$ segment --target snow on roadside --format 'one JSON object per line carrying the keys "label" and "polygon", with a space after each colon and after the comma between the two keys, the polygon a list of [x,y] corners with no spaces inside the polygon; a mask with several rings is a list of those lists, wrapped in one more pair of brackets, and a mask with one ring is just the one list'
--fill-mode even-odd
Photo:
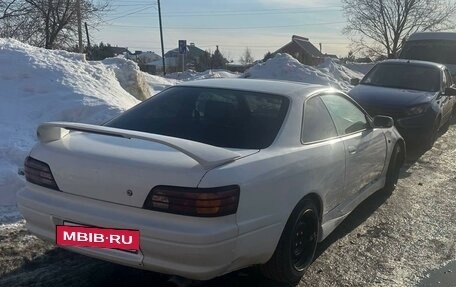
{"label": "snow on roadside", "polygon": [[[61,51],[52,51],[30,46],[14,40],[0,38],[0,181],[0,206],[15,205],[15,193],[24,186],[24,179],[16,173],[18,168],[22,166],[25,157],[36,141],[36,128],[40,123],[48,121],[74,121],[88,123],[102,123],[139,102],[122,88],[113,70],[100,63],[90,63],[85,61],[83,55]],[[7,217],[12,212],[1,209],[0,213]]]}
{"label": "snow on roadside", "polygon": [[128,92],[132,95],[139,100],[145,100],[151,96],[151,92],[148,84],[145,78],[145,73],[141,72],[138,64],[133,61],[120,57],[114,58],[108,58],[101,61],[97,61],[89,62],[93,65],[104,65],[110,68],[115,72],[117,80],[119,81],[121,86]]}
{"label": "snow on roadside", "polygon": [[164,78],[164,77],[157,76],[146,73],[143,73],[146,82],[149,86],[150,93],[150,97],[161,91],[169,87],[177,84],[181,82],[180,80]]}
{"label": "snow on roadside", "polygon": [[213,69],[215,70],[207,70],[203,72],[197,72],[192,70],[184,71],[186,72],[181,72],[173,73],[166,75],[166,78],[179,80],[183,81],[200,80],[204,79],[221,78],[237,78],[241,76],[241,74],[235,73],[229,71],[217,69]]}
{"label": "snow on roadside", "polygon": [[349,91],[352,87],[349,83],[350,78],[355,75],[362,78],[362,74],[351,70],[337,63],[333,60],[329,58],[326,58],[324,63],[317,67],[308,66],[303,64],[288,54],[277,54],[276,56],[263,63],[258,64],[249,69],[244,73],[244,77],[249,78],[285,80],[330,86],[345,91]]}
{"label": "snow on roadside", "polygon": [[351,70],[358,72],[364,75],[368,73],[376,64],[377,63],[360,63],[348,62],[343,65]]}
{"label": "snow on roadside", "polygon": [[338,61],[328,57],[326,58],[325,58],[324,62],[317,67],[319,70],[328,74],[335,78],[337,81],[342,82],[349,84],[351,79],[354,78],[362,78],[365,74],[352,70],[345,66],[340,64]]}

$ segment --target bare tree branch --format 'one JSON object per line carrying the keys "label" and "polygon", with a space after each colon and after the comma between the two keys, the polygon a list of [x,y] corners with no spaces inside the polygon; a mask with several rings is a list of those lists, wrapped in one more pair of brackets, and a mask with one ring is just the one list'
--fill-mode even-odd
{"label": "bare tree branch", "polygon": [[344,13],[348,21],[348,25],[344,28],[344,33],[348,35],[354,45],[359,51],[369,55],[380,55],[385,54],[391,57],[396,57],[402,47],[403,39],[415,32],[420,31],[437,31],[453,29],[456,27],[455,23],[456,3],[454,0],[342,0]]}
{"label": "bare tree branch", "polygon": [[[61,48],[62,49],[74,47],[77,39],[77,33],[76,0],[0,0],[0,36],[5,37],[13,37],[30,44],[51,49]],[[83,22],[94,23],[100,19],[102,14],[109,6],[109,0],[96,1],[95,5],[94,1],[86,0],[81,0],[81,13]]]}

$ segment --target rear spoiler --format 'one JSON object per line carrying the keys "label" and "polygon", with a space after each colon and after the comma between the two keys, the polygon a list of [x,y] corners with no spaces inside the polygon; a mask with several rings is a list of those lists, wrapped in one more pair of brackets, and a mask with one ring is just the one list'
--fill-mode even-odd
{"label": "rear spoiler", "polygon": [[206,170],[231,162],[242,156],[230,150],[202,143],[184,139],[142,132],[95,125],[67,122],[48,122],[40,125],[37,130],[37,136],[41,143],[46,143],[58,140],[65,137],[71,131],[75,131],[119,137],[130,139],[139,139],[159,143],[175,149],[183,153],[196,161]]}

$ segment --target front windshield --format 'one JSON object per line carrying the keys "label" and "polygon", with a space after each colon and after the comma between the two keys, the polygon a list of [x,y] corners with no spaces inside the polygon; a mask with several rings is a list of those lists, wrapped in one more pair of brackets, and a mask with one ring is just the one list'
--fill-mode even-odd
{"label": "front windshield", "polygon": [[421,41],[411,41],[406,43],[401,54],[401,58],[408,59],[428,61],[440,63],[445,64],[456,64],[456,41],[440,40],[425,40]]}
{"label": "front windshield", "polygon": [[438,68],[429,67],[404,63],[386,63],[377,65],[362,79],[361,84],[402,89],[423,91],[432,92],[436,92],[440,90],[440,72]]}

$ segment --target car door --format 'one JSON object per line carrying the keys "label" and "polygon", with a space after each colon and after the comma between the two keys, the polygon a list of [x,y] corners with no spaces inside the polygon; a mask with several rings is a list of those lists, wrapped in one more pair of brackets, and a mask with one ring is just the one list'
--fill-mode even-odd
{"label": "car door", "polygon": [[339,136],[343,137],[343,141],[345,149],[346,163],[346,173],[345,186],[346,192],[350,197],[355,196],[380,178],[384,168],[386,157],[386,139],[382,130],[372,128],[367,115],[349,98],[341,94],[328,94],[321,97],[327,108],[335,124]]}
{"label": "car door", "polygon": [[338,138],[338,133],[330,115],[326,107],[319,96],[315,96],[305,100],[303,120],[301,135],[301,140],[306,150],[312,171],[316,173],[314,178],[312,179],[313,189],[322,191],[322,194],[326,210],[331,210],[346,199],[345,188],[345,149],[343,141],[339,140],[330,140]]}

